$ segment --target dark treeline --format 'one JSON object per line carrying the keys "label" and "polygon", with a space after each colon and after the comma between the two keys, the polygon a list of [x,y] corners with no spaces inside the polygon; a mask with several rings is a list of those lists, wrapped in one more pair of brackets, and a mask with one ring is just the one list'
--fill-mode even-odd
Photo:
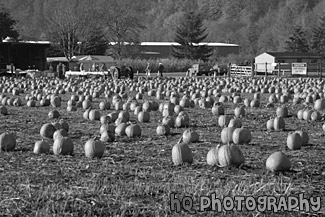
{"label": "dark treeline", "polygon": [[[325,14],[325,0],[202,0],[122,0],[71,0],[67,1],[57,0],[0,0],[1,5],[8,8],[12,16],[17,22],[16,27],[20,34],[21,38],[35,40],[54,40],[59,41],[64,39],[58,38],[59,26],[67,20],[72,23],[80,22],[76,25],[67,25],[62,28],[71,28],[74,34],[73,44],[80,40],[93,41],[92,46],[84,49],[95,49],[94,42],[100,48],[102,41],[114,41],[118,42],[127,41],[175,41],[175,31],[184,12],[194,9],[204,15],[204,24],[207,29],[207,42],[218,42],[235,43],[241,45],[241,55],[251,57],[265,51],[284,51],[288,46],[286,42],[294,33],[298,25],[303,30],[308,43],[313,39],[313,28],[319,24],[320,17]],[[76,52],[76,45],[69,50]],[[123,53],[123,49],[114,52]]]}

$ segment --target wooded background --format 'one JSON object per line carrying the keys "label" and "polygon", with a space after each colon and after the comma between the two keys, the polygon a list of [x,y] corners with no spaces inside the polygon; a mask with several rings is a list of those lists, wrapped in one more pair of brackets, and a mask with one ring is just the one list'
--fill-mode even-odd
{"label": "wooded background", "polygon": [[[100,40],[94,36],[103,35],[108,40],[117,40],[119,36],[121,40],[154,41],[174,41],[175,31],[184,12],[194,9],[204,14],[204,23],[208,32],[207,42],[222,42],[240,44],[242,56],[252,57],[266,51],[284,51],[287,39],[293,34],[295,25],[300,25],[305,32],[307,39],[311,39],[313,26],[318,25],[320,16],[325,15],[325,0],[190,0],[186,1],[182,0],[72,0],[65,1],[61,0],[0,0],[0,5],[8,8],[12,16],[17,22],[16,26],[21,38],[29,40],[52,40],[55,34],[59,33],[58,28],[54,28],[54,24],[62,25],[67,19],[74,22],[79,22],[85,29],[80,28],[76,30],[79,37],[75,40],[83,40],[81,36],[97,42],[100,48]],[[107,32],[96,33],[98,25],[107,27]],[[91,29],[91,37],[86,30]],[[138,28],[128,28],[134,26]]]}

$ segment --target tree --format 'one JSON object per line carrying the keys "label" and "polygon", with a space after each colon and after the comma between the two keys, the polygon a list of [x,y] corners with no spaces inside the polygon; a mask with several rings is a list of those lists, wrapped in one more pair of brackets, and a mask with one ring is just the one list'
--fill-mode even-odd
{"label": "tree", "polygon": [[49,28],[49,32],[48,34],[54,43],[54,44],[63,54],[70,61],[74,55],[81,53],[86,54],[98,54],[98,50],[102,49],[103,45],[105,48],[105,43],[103,40],[103,33],[97,21],[99,14],[94,12],[98,6],[92,1],[84,1],[77,3],[68,0],[68,5],[66,5],[66,2],[62,2],[60,6],[55,10],[53,15],[48,17]]}
{"label": "tree", "polygon": [[200,14],[191,11],[184,14],[184,17],[180,25],[176,30],[176,35],[175,40],[179,45],[173,46],[172,53],[174,57],[179,58],[184,58],[193,59],[207,61],[212,54],[211,48],[206,45],[197,45],[202,42],[207,38],[208,34],[205,33],[206,29],[203,26],[203,20]]}
{"label": "tree", "polygon": [[309,47],[308,42],[305,35],[305,32],[303,31],[301,26],[296,26],[293,33],[286,42],[286,50],[290,52],[307,52],[309,51]]}
{"label": "tree", "polygon": [[321,16],[319,22],[319,24],[313,28],[313,34],[312,43],[311,47],[314,52],[319,54],[320,55],[325,56],[325,16]]}
{"label": "tree", "polygon": [[139,42],[139,34],[145,27],[142,22],[143,22],[143,8],[145,4],[139,0],[134,1],[134,0],[110,0],[106,1],[103,1],[102,8],[105,10],[102,14],[102,24],[104,29],[106,40],[110,45],[109,47],[108,54],[112,55],[115,58],[119,59],[132,56],[136,53]]}
{"label": "tree", "polygon": [[5,9],[4,7],[0,9],[0,37],[1,41],[7,37],[7,36],[11,37],[15,39],[18,39],[19,35],[18,31],[15,28],[16,22],[11,16],[7,9]]}

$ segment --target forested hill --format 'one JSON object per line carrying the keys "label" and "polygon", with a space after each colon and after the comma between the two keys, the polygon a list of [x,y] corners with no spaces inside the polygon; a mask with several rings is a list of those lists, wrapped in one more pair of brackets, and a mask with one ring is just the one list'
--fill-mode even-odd
{"label": "forested hill", "polygon": [[[175,29],[182,14],[187,10],[193,9],[201,11],[205,19],[205,25],[209,34],[208,41],[213,42],[222,42],[235,43],[239,44],[242,48],[243,53],[254,55],[266,50],[271,51],[280,51],[284,49],[285,43],[292,33],[295,25],[301,25],[307,35],[307,39],[312,37],[312,28],[318,24],[319,17],[325,14],[325,0],[133,0],[140,2],[144,6],[138,9],[138,13],[142,20],[142,24],[145,28],[140,33],[140,41],[173,41]],[[1,3],[10,10],[12,17],[18,21],[17,27],[22,37],[30,39],[49,39],[46,26],[46,18],[52,16],[54,9],[60,5],[73,1],[77,4],[87,0],[0,0]],[[94,3],[101,0],[90,0]],[[74,10],[78,10],[77,6]]]}

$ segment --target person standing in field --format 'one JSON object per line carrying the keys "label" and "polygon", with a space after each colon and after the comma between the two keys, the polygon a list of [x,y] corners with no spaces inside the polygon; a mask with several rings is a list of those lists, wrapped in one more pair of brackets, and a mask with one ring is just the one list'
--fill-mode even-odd
{"label": "person standing in field", "polygon": [[158,70],[158,75],[159,77],[163,77],[163,75],[164,67],[162,63],[159,63]]}
{"label": "person standing in field", "polygon": [[150,77],[150,71],[151,71],[150,67],[150,63],[147,63],[146,70],[145,68],[146,76],[149,77]]}
{"label": "person standing in field", "polygon": [[60,79],[62,76],[62,63],[60,62],[57,66],[57,68],[56,73],[57,71],[57,75]]}

